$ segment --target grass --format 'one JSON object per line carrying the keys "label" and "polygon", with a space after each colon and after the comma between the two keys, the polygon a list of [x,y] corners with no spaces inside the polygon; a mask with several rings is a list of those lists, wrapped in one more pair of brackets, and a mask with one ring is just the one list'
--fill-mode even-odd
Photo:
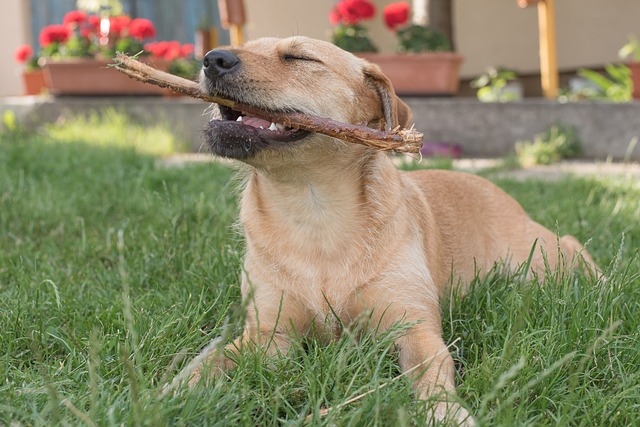
{"label": "grass", "polygon": [[[242,308],[239,302],[239,277],[242,242],[233,229],[237,209],[232,173],[220,164],[196,164],[177,169],[158,167],[155,158],[143,150],[107,144],[90,145],[82,132],[63,128],[36,135],[15,130],[0,137],[0,425],[303,425],[310,414],[309,425],[422,425],[426,419],[426,405],[414,399],[408,379],[391,380],[400,373],[392,341],[403,326],[379,336],[348,330],[339,341],[327,345],[310,340],[295,343],[289,357],[268,360],[257,353],[244,354],[229,379],[204,388],[160,398],[161,386],[199,350],[219,334],[227,318],[234,334],[241,326]],[[640,188],[636,182],[607,178],[571,179],[558,182],[500,180],[499,185],[515,196],[535,218],[547,226],[589,241],[589,249],[608,275],[608,283],[594,283],[582,275],[549,277],[547,286],[522,286],[508,273],[498,272],[473,284],[473,291],[464,299],[454,296],[443,317],[445,340],[451,342],[459,373],[459,397],[483,425],[634,425],[640,415],[640,255]],[[317,412],[384,385],[388,385],[320,419]],[[108,131],[117,136],[127,124],[117,124]]]}

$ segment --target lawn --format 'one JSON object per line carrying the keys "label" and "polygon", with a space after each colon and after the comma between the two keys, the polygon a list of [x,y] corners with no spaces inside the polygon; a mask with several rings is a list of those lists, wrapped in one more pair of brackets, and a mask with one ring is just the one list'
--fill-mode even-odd
{"label": "lawn", "polygon": [[[409,380],[400,378],[392,338],[402,332],[402,326],[380,337],[364,333],[356,343],[357,331],[349,331],[329,346],[307,340],[296,343],[287,358],[269,360],[254,352],[243,356],[229,378],[212,386],[161,397],[162,385],[229,323],[233,335],[242,327],[242,307],[239,301],[239,273],[243,242],[234,229],[237,185],[229,168],[218,164],[195,164],[177,168],[162,168],[150,147],[163,135],[137,132],[126,122],[119,128],[88,134],[73,126],[46,129],[38,134],[12,130],[0,135],[0,425],[339,425],[423,425],[427,406],[413,399]],[[640,186],[629,179],[571,178],[558,182],[499,180],[498,184],[519,200],[535,219],[563,234],[570,233],[585,241],[609,280],[597,283],[581,274],[549,277],[545,287],[525,283],[500,271],[475,283],[472,292],[464,299],[454,296],[443,316],[443,329],[458,365],[459,397],[482,425],[636,425],[640,410]],[[100,135],[113,140],[136,139],[134,144],[92,143]],[[337,408],[322,418],[317,414],[325,407]],[[350,405],[341,403],[372,390]]]}

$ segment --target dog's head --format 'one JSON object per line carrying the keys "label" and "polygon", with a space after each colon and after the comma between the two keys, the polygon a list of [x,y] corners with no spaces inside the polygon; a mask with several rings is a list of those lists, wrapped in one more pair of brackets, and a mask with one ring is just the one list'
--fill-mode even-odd
{"label": "dog's head", "polygon": [[[329,43],[304,37],[293,37],[288,39],[265,38],[250,42],[239,48],[221,48],[210,51],[204,58],[201,85],[209,94],[222,96],[267,112],[299,112],[353,124],[364,124],[375,129],[393,128],[398,125],[408,128],[412,119],[411,110],[396,96],[391,84],[378,67]],[[212,120],[204,131],[204,139],[217,155],[242,160],[257,166],[271,160],[275,152],[280,160],[315,145],[331,146],[330,138],[301,130],[292,129],[254,117],[246,116],[243,112],[220,106],[220,120]]]}

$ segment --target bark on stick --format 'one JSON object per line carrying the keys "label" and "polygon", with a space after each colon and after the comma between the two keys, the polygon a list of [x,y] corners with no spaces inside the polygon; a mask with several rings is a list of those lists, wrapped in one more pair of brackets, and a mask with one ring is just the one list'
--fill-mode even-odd
{"label": "bark on stick", "polygon": [[362,125],[356,125],[338,122],[330,119],[295,112],[289,113],[270,112],[261,110],[251,106],[221,97],[208,95],[202,91],[199,84],[193,81],[179,77],[152,67],[124,54],[118,54],[115,60],[114,68],[121,72],[144,83],[153,84],[195,98],[225,106],[249,115],[265,119],[288,127],[323,134],[349,142],[365,145],[383,151],[390,151],[402,153],[418,153],[422,144],[423,134],[413,129],[404,129],[398,128],[388,131],[375,130]]}

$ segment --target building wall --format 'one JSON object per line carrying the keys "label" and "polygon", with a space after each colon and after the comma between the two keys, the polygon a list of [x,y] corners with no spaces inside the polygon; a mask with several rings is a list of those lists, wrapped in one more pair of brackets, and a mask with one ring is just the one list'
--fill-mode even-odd
{"label": "building wall", "polygon": [[0,16],[0,25],[2,38],[0,36],[0,58],[4,58],[0,67],[0,96],[5,96],[20,95],[22,91],[21,73],[23,67],[14,61],[13,56],[15,48],[23,44],[31,43],[29,29],[30,28],[29,19],[30,14],[28,0],[3,0],[3,7]]}
{"label": "building wall", "polygon": [[[536,73],[539,68],[538,52],[537,7],[522,9],[517,6],[516,0],[454,0],[454,30],[457,49],[465,58],[462,70],[463,77],[471,77],[479,74],[488,66],[504,66],[522,73]],[[601,66],[606,63],[618,61],[617,51],[627,40],[628,34],[634,33],[640,36],[640,25],[637,20],[640,15],[640,0],[556,0],[556,24],[558,51],[558,63],[561,70],[592,66]],[[299,34],[322,39],[330,40],[330,24],[327,16],[336,0],[315,0],[311,1],[289,0],[245,0],[248,12],[247,34],[249,38],[268,36],[284,37]],[[394,36],[382,25],[381,10],[391,0],[372,0],[379,6],[375,20],[367,22],[381,51],[394,51]]]}
{"label": "building wall", "polygon": [[[462,70],[463,79],[476,76],[488,66],[505,66],[523,74],[536,73],[539,66],[538,55],[537,8],[520,9],[514,0],[454,0],[454,30],[457,49],[465,58]],[[606,63],[618,61],[617,52],[632,32],[640,37],[640,0],[556,0],[557,22],[558,63],[561,70],[571,70],[580,67],[600,67]],[[271,36],[285,37],[299,34],[326,40],[331,39],[331,28],[327,14],[337,0],[245,0],[248,18],[246,30],[248,38]],[[31,18],[28,0],[3,0],[3,12],[0,16],[0,52],[5,60],[0,67],[0,96],[20,94],[22,89],[19,78],[21,67],[12,60],[13,50],[20,44],[30,42]],[[382,24],[381,9],[392,0],[373,0],[378,6],[378,13],[375,19],[367,23],[379,48],[383,51],[394,51],[394,37]]]}
{"label": "building wall", "polygon": [[[539,65],[538,53],[537,8],[520,9],[516,4],[516,0],[456,0],[454,14],[455,31],[458,50],[466,57],[462,72],[466,76],[479,74],[486,66],[504,66],[523,73],[537,72]],[[556,21],[558,64],[560,70],[570,70],[582,67],[600,67],[607,63],[619,61],[617,53],[620,48],[628,39],[629,34],[634,33],[640,36],[640,25],[637,20],[640,15],[640,1],[622,0],[556,0]]]}

